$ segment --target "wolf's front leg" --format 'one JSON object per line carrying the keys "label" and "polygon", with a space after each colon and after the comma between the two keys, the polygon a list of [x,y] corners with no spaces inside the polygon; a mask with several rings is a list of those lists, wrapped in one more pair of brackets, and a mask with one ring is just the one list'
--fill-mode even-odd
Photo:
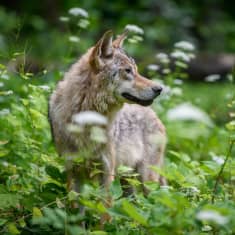
{"label": "wolf's front leg", "polygon": [[[67,160],[66,165],[67,183],[67,192],[74,191],[78,193],[81,193],[83,184],[84,184],[84,168],[80,167],[80,166],[75,164],[72,160]],[[79,208],[79,210],[83,215],[84,211],[84,207],[81,205],[79,205],[77,201],[73,201],[72,203],[71,201],[71,207],[75,209],[75,208]]]}
{"label": "wolf's front leg", "polygon": [[103,182],[102,182],[105,188],[107,193],[109,194],[109,191],[111,183],[114,181],[115,177],[115,159],[111,157],[106,157],[108,156],[104,154],[102,155],[103,165]]}
{"label": "wolf's front leg", "polygon": [[[105,202],[105,206],[108,208],[112,206],[112,197],[110,193],[110,186],[113,181],[114,181],[115,177],[115,159],[109,156],[108,158],[107,155],[103,154],[102,156],[103,166],[103,180],[102,185],[103,183],[106,193]],[[105,223],[111,220],[111,219],[110,215],[106,212],[102,214],[100,222],[101,224],[101,229]]]}

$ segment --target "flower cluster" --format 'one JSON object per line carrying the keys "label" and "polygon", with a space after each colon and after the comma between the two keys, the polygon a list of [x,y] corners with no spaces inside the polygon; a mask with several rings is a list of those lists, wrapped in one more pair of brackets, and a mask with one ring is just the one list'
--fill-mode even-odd
{"label": "flower cluster", "polygon": [[[87,28],[90,23],[88,19],[89,17],[89,16],[88,12],[84,9],[76,7],[75,7],[68,10],[68,16],[60,16],[59,19],[61,22],[65,24],[66,23],[69,28],[69,26],[74,29],[76,29],[76,27],[84,29]],[[68,41],[72,43],[78,43],[80,40],[80,38],[73,33],[73,34],[69,36]],[[74,31],[70,29],[69,31]],[[73,28],[72,26],[76,25]]]}

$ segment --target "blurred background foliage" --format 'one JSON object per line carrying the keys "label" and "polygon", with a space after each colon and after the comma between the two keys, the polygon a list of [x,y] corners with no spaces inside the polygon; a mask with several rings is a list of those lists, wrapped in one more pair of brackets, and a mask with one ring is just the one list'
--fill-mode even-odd
{"label": "blurred background foliage", "polygon": [[[77,29],[76,34],[83,38],[77,47],[71,53],[78,55],[88,47],[107,29],[113,29],[116,34],[120,33],[126,24],[133,24],[140,25],[145,31],[145,43],[139,47],[142,49],[134,50],[135,54],[141,58],[142,53],[147,53],[151,56],[153,50],[167,50],[174,42],[182,40],[188,40],[195,44],[199,51],[203,51],[215,53],[224,52],[233,53],[235,50],[235,28],[233,27],[235,22],[235,5],[232,1],[214,0],[185,1],[181,0],[146,0],[126,1],[122,0],[116,1],[106,1],[102,0],[98,1],[88,0],[79,1],[73,0],[52,0],[32,1],[2,0],[0,11],[0,52],[5,59],[10,58],[8,54],[19,50],[23,51],[37,59],[39,63],[45,66],[49,61],[55,63],[54,58],[57,58],[57,63],[62,63],[64,58],[71,46],[67,42],[66,34],[68,27],[65,23],[58,21],[59,17],[68,15],[68,10],[74,6],[78,6],[88,11],[90,16],[89,19],[90,23],[87,30]],[[51,50],[44,50],[49,47]]]}
{"label": "blurred background foliage", "polygon": [[[233,69],[235,62],[235,2],[219,0],[138,0],[134,1],[54,0],[28,1],[24,0],[1,0],[0,7],[0,163],[0,234],[107,234],[195,234],[226,235],[235,233],[234,198],[235,167],[234,150],[227,153],[228,147],[235,138],[235,96],[234,92]],[[104,232],[98,228],[100,218],[105,209],[103,205],[103,191],[94,182],[90,181],[84,194],[78,196],[75,192],[67,192],[65,185],[64,159],[59,158],[52,144],[49,125],[47,118],[47,106],[48,98],[57,81],[63,78],[64,73],[72,63],[100,38],[104,31],[112,29],[117,36],[128,25],[138,25],[145,33],[129,39],[123,47],[136,59],[140,73],[165,84],[168,93],[160,96],[152,106],[167,127],[168,143],[166,154],[166,167],[160,170],[167,178],[170,186],[165,188],[149,183],[150,195],[146,198],[140,193],[136,193],[134,198],[123,198],[120,184],[116,180],[111,187],[115,205],[107,210],[113,220],[105,226]],[[187,64],[179,57],[166,63],[159,60],[160,56],[171,60],[176,48],[176,43],[181,40],[191,42],[196,48],[196,58],[189,63],[189,68],[185,71]],[[67,206],[73,200],[79,200],[87,209],[86,215],[81,215]],[[85,221],[90,231],[85,233],[80,223]],[[80,8],[78,17],[71,13],[71,8]],[[228,163],[218,178],[218,174],[228,156]],[[181,55],[188,56],[183,47]],[[215,188],[215,183],[219,178],[219,185]]]}

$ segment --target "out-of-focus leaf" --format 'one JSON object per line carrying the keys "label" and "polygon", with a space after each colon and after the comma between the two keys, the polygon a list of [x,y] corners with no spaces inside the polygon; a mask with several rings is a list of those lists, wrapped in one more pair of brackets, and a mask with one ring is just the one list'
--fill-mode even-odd
{"label": "out-of-focus leaf", "polygon": [[122,207],[125,212],[126,213],[133,219],[137,222],[141,224],[142,225],[147,226],[147,220],[144,216],[140,214],[133,204],[132,204],[126,200],[125,199],[122,203]]}

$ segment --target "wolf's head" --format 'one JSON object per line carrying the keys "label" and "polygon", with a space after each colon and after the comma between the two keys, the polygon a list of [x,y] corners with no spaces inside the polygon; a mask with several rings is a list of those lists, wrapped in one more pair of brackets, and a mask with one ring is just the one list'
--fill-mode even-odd
{"label": "wolf's head", "polygon": [[162,87],[154,82],[140,75],[135,62],[132,58],[128,56],[122,48],[122,44],[126,36],[126,32],[120,36],[114,41],[112,39],[113,35],[112,31],[107,31],[92,49],[89,61],[93,72],[98,76],[96,77],[102,78],[107,85],[107,89],[112,90],[113,94],[119,102],[136,103],[145,106],[152,104],[153,100],[161,93]]}

